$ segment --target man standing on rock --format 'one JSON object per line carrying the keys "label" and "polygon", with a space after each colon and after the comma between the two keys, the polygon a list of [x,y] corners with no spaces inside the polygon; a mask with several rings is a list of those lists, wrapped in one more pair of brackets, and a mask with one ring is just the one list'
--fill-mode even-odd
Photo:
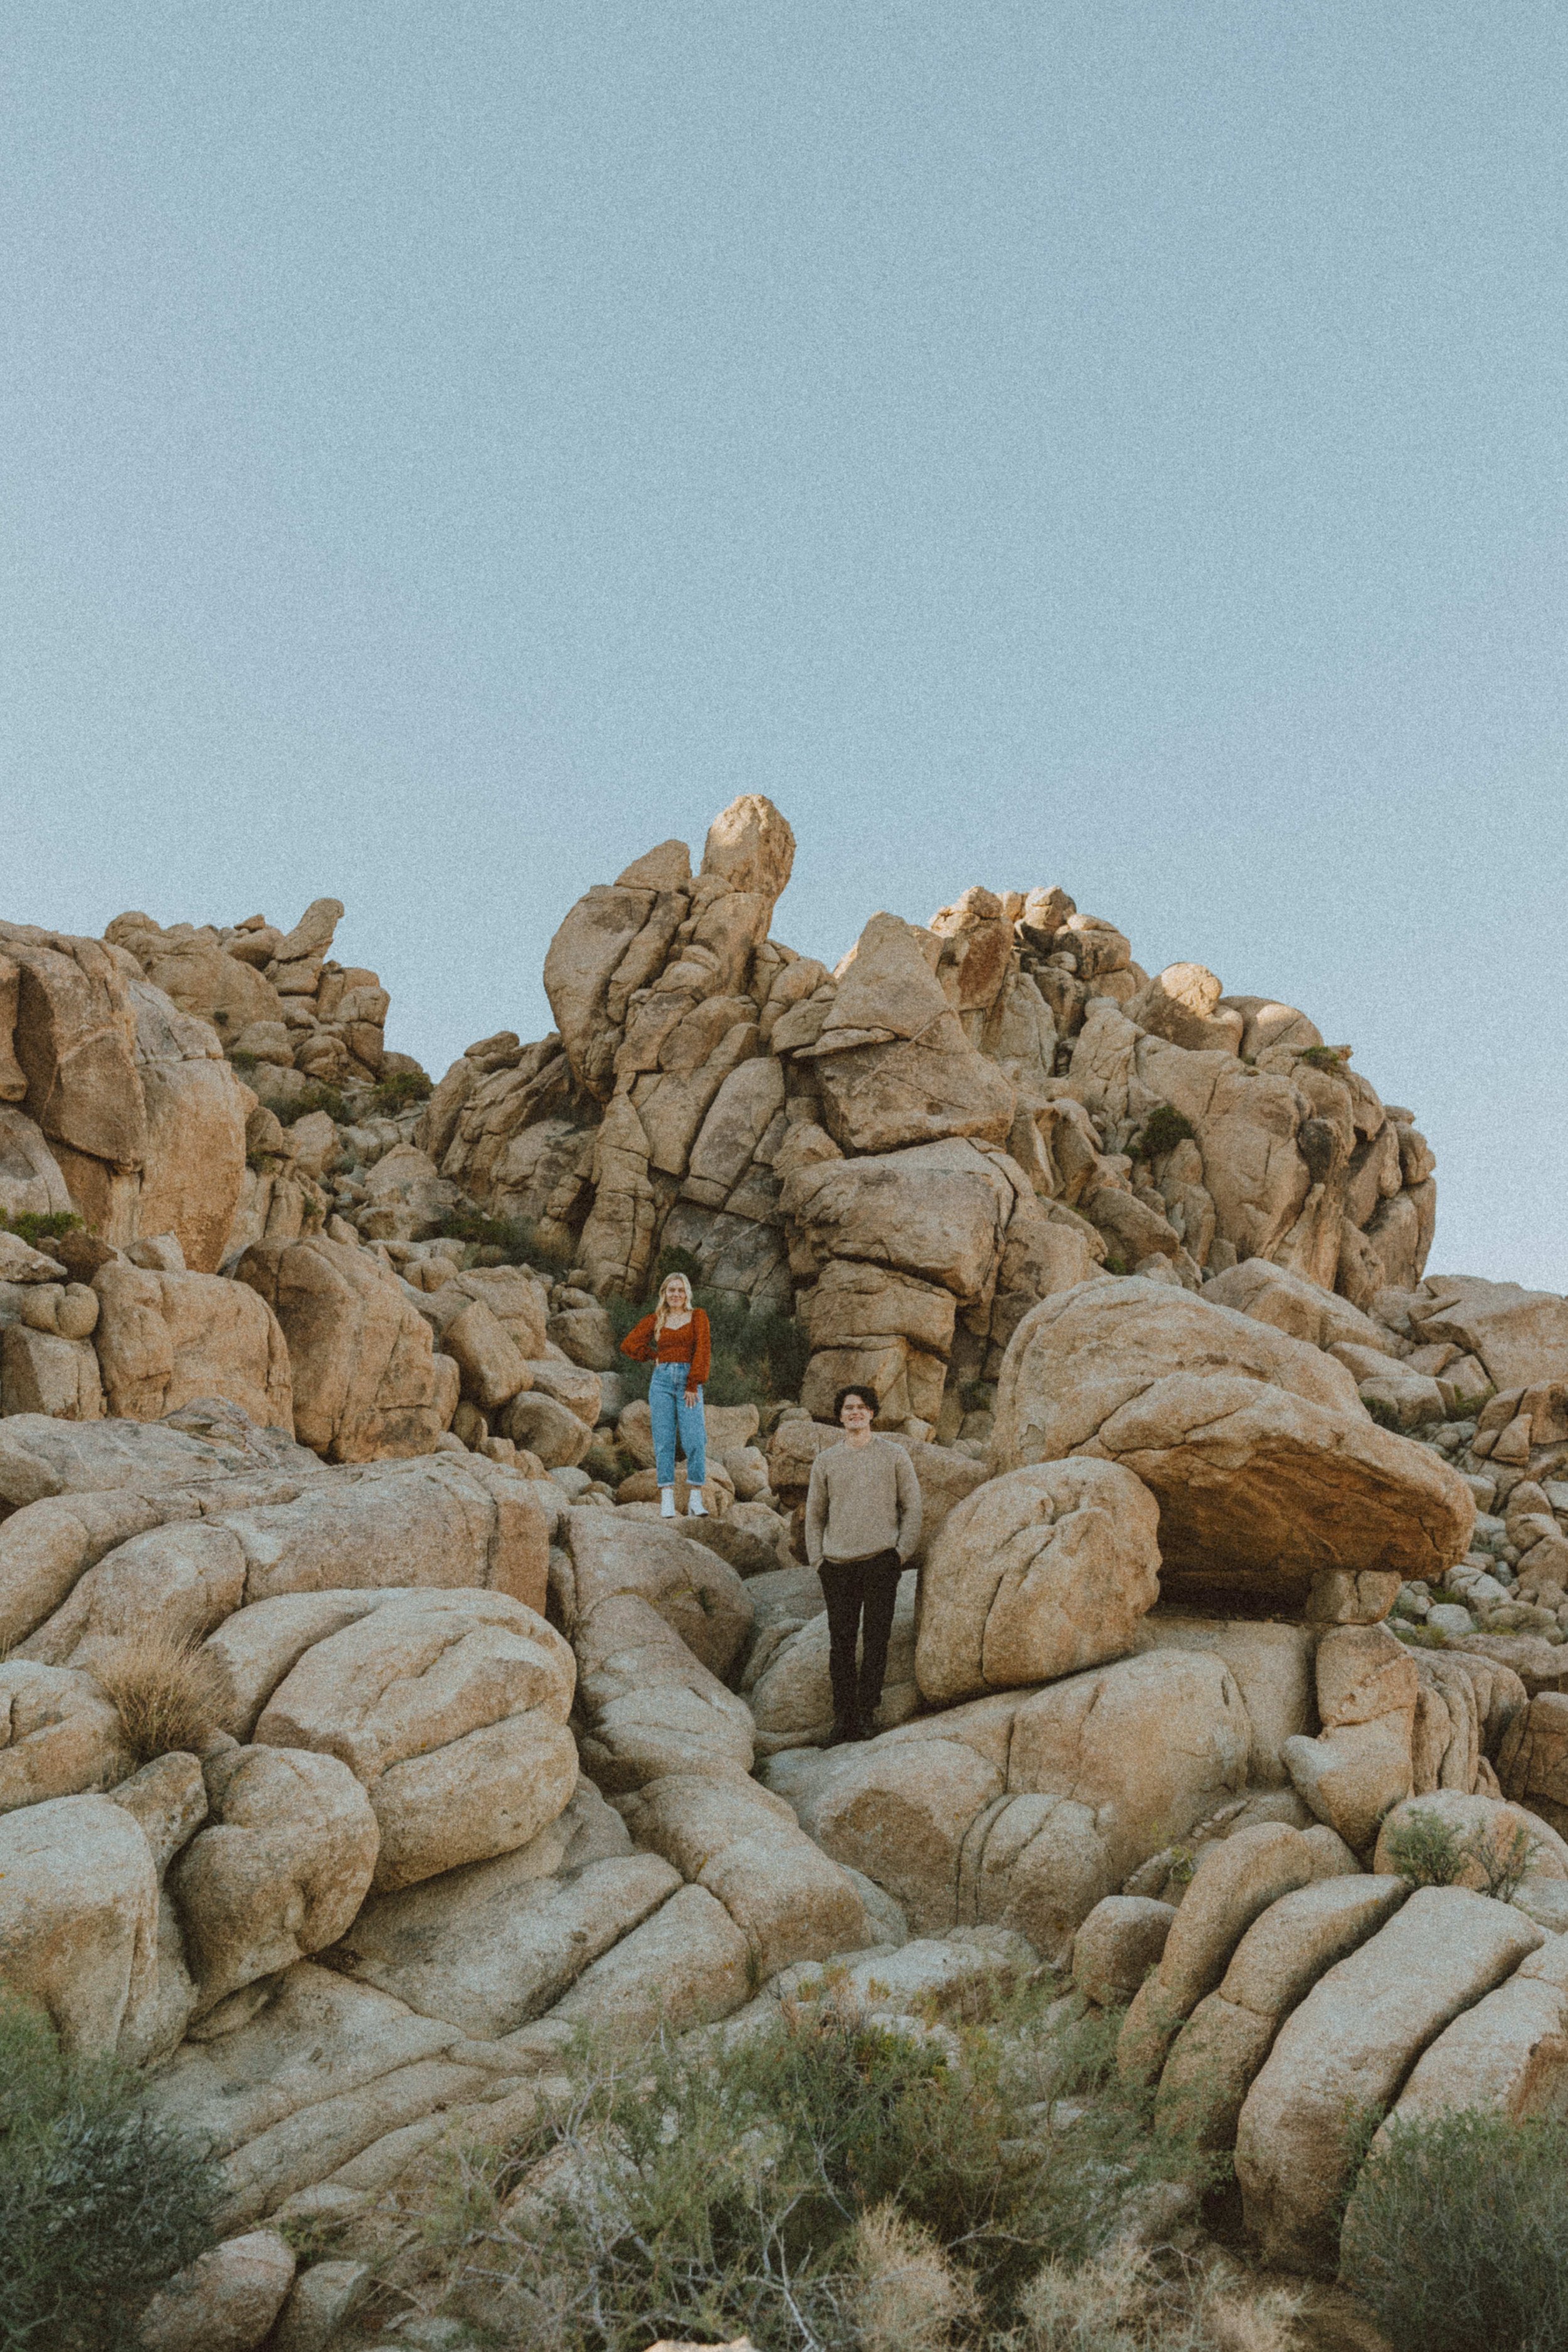
{"label": "man standing on rock", "polygon": [[[807,1499],[805,1533],[808,1559],[818,1570],[826,1603],[830,1639],[830,1677],[834,1707],[833,1743],[869,1738],[880,1699],[900,1572],[919,1543],[921,1525],[921,1494],[910,1457],[902,1446],[871,1433],[878,1398],[870,1387],[854,1385],[839,1391],[835,1402],[836,1417],[846,1433],[843,1442],[818,1454],[813,1465]],[[864,1612],[864,1649],[858,1671],[856,1652]]]}

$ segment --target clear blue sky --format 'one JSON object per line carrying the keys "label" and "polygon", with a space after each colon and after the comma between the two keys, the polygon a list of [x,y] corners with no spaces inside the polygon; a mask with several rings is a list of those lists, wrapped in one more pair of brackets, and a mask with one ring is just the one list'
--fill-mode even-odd
{"label": "clear blue sky", "polygon": [[1141,961],[1204,961],[1228,986],[1300,1003],[1391,1099],[1414,1105],[1438,1153],[1442,1207],[1434,1263],[1568,1288],[1564,497],[1568,16],[1552,0],[1456,5],[784,0],[183,5],[21,0],[0,32],[0,912],[94,932],[128,906],[170,919],[293,919],[319,893],[348,902],[339,951],[376,967],[395,993],[391,1037],[438,1070],[475,1035],[548,1025],[539,969],[552,928],[582,888],[750,788],[777,799],[801,844],[778,934],[834,959],[879,906],[921,919],[963,887],[1058,882],[1129,931]]}

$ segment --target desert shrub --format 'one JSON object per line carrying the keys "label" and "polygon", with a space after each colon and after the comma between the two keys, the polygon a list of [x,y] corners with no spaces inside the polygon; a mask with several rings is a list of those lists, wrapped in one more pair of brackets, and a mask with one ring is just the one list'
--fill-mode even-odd
{"label": "desert shrub", "polygon": [[530,1265],[558,1277],[568,1269],[571,1260],[562,1250],[540,1239],[535,1226],[528,1220],[492,1217],[473,1207],[461,1207],[448,1213],[438,1227],[441,1237],[459,1240],[485,1253],[484,1263]]}
{"label": "desert shrub", "polygon": [[605,1484],[614,1491],[623,1480],[634,1474],[638,1465],[633,1457],[622,1448],[605,1444],[595,1444],[584,1455],[579,1465],[591,1479]]}
{"label": "desert shrub", "polygon": [[1321,1045],[1302,1049],[1297,1058],[1311,1066],[1336,1075],[1343,1072],[1347,1057],[1346,1054],[1338,1049]]}
{"label": "desert shrub", "polygon": [[1148,1114],[1133,1150],[1133,1156],[1152,1160],[1168,1154],[1184,1139],[1196,1139],[1196,1130],[1191,1121],[1170,1103],[1162,1103]]}
{"label": "desert shrub", "polygon": [[36,1213],[22,1212],[12,1217],[0,1217],[0,1229],[10,1231],[31,1246],[36,1247],[82,1227],[83,1221],[78,1213],[71,1212]]}
{"label": "desert shrub", "polygon": [[258,1066],[258,1056],[250,1051],[232,1046],[226,1049],[226,1057],[234,1068],[242,1075],[255,1070]]}
{"label": "desert shrub", "polygon": [[61,2052],[47,2022],[16,2003],[0,2004],[0,2352],[121,2352],[136,2339],[136,2315],[157,2288],[212,2243],[222,2178],[197,2141],[153,2116],[136,2077],[107,2062],[73,2060]]}
{"label": "desert shrub", "polygon": [[273,1106],[280,1124],[287,1127],[315,1112],[323,1111],[337,1124],[352,1124],[356,1113],[338,1090],[321,1085],[307,1087],[301,1096],[292,1102]]}
{"label": "desert shrub", "polygon": [[400,1071],[380,1078],[372,1088],[369,1099],[370,1108],[374,1113],[392,1116],[428,1098],[433,1089],[430,1078],[421,1071]]}
{"label": "desert shrub", "polygon": [[1495,1829],[1485,1822],[1462,1835],[1434,1809],[1412,1804],[1386,1832],[1386,1853],[1395,1874],[1415,1886],[1470,1884],[1472,1871],[1481,1879],[1480,1890],[1500,1901],[1510,1902],[1532,1867],[1539,1843],[1521,1821],[1506,1832],[1500,1822]]}
{"label": "desert shrub", "polygon": [[219,1725],[230,1695],[222,1666],[195,1641],[153,1628],[124,1637],[92,1667],[93,1675],[117,1711],[127,1748],[139,1767],[163,1754],[193,1750]]}
{"label": "desert shrub", "polygon": [[887,2031],[850,2010],[827,1985],[782,2008],[776,2028],[728,2045],[719,2037],[660,2043],[622,2058],[581,2045],[574,2100],[542,2114],[525,2139],[506,2151],[448,2150],[430,2178],[401,2185],[379,2251],[389,2292],[494,2332],[496,2340],[564,2352],[638,2352],[658,2338],[723,2340],[748,2334],[761,2352],[864,2352],[870,2347],[934,2352],[956,2332],[974,2341],[1016,2323],[1030,2280],[1047,2261],[1077,2261],[1100,2250],[1140,2189],[1192,2169],[1191,2150],[1152,2126],[1148,2100],[1118,2090],[1112,2063],[1117,2021],[1062,2035],[1045,2013],[1055,1986],[1043,1975],[963,2015],[949,2011],[941,2037]]}
{"label": "desert shrub", "polygon": [[1364,2165],[1347,2214],[1342,2243],[1342,2273],[1400,2352],[1558,2352],[1568,2340],[1568,2121],[1513,2122],[1504,2116],[1462,2111],[1394,2126]]}

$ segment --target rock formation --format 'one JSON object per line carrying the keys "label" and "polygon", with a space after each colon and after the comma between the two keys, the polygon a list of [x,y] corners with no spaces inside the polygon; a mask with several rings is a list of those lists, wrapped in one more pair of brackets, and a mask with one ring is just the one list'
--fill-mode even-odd
{"label": "rock formation", "polygon": [[[209,2132],[224,2165],[228,2238],[155,2316],[156,2341],[257,2344],[286,2305],[313,2343],[358,2288],[253,2225],[370,2196],[441,2135],[521,2115],[584,2021],[626,2037],[725,2018],[804,1962],[865,1980],[947,1981],[994,1957],[1070,1971],[1080,2000],[1127,2008],[1120,2063],[1237,2165],[1250,2223],[1271,2260],[1331,2265],[1346,2096],[1531,2111],[1557,2096],[1568,2010],[1568,1302],[1505,1284],[1425,1276],[1436,1192],[1425,1139],[1300,1013],[1184,963],[1148,975],[1121,933],[1054,887],[969,889],[923,927],[877,912],[833,972],[771,936],[795,842],[770,803],[746,795],[714,821],[699,863],[666,842],[569,909],[543,959],[554,1032],[480,1040],[435,1084],[384,1043],[388,1001],[374,974],[330,961],[339,903],[319,899],[291,930],[115,920],[102,942],[0,925],[0,1981],[43,2008],[66,2042],[147,2068],[160,2110]],[[831,1748],[826,1622],[799,1514],[838,1385],[865,1381],[921,1486],[924,1548],[903,1579],[876,1736]],[[626,1394],[613,1318],[672,1252],[757,1332],[796,1318],[805,1341],[799,1390],[710,1408],[709,1517],[658,1520],[647,1404]],[[125,1689],[162,1643],[196,1693],[179,1743],[140,1731]],[[1411,1891],[1400,1858],[1422,1810],[1464,1856],[1453,1885]]]}

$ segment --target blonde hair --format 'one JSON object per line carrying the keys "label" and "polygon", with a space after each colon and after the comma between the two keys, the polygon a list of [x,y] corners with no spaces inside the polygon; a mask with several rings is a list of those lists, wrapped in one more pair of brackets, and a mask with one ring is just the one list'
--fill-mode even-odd
{"label": "blonde hair", "polygon": [[689,1277],[681,1273],[676,1272],[667,1276],[660,1287],[658,1299],[654,1317],[654,1336],[656,1342],[662,1336],[670,1309],[668,1297],[672,1286],[678,1284],[684,1289],[686,1296],[685,1303],[689,1310],[695,1311]]}

